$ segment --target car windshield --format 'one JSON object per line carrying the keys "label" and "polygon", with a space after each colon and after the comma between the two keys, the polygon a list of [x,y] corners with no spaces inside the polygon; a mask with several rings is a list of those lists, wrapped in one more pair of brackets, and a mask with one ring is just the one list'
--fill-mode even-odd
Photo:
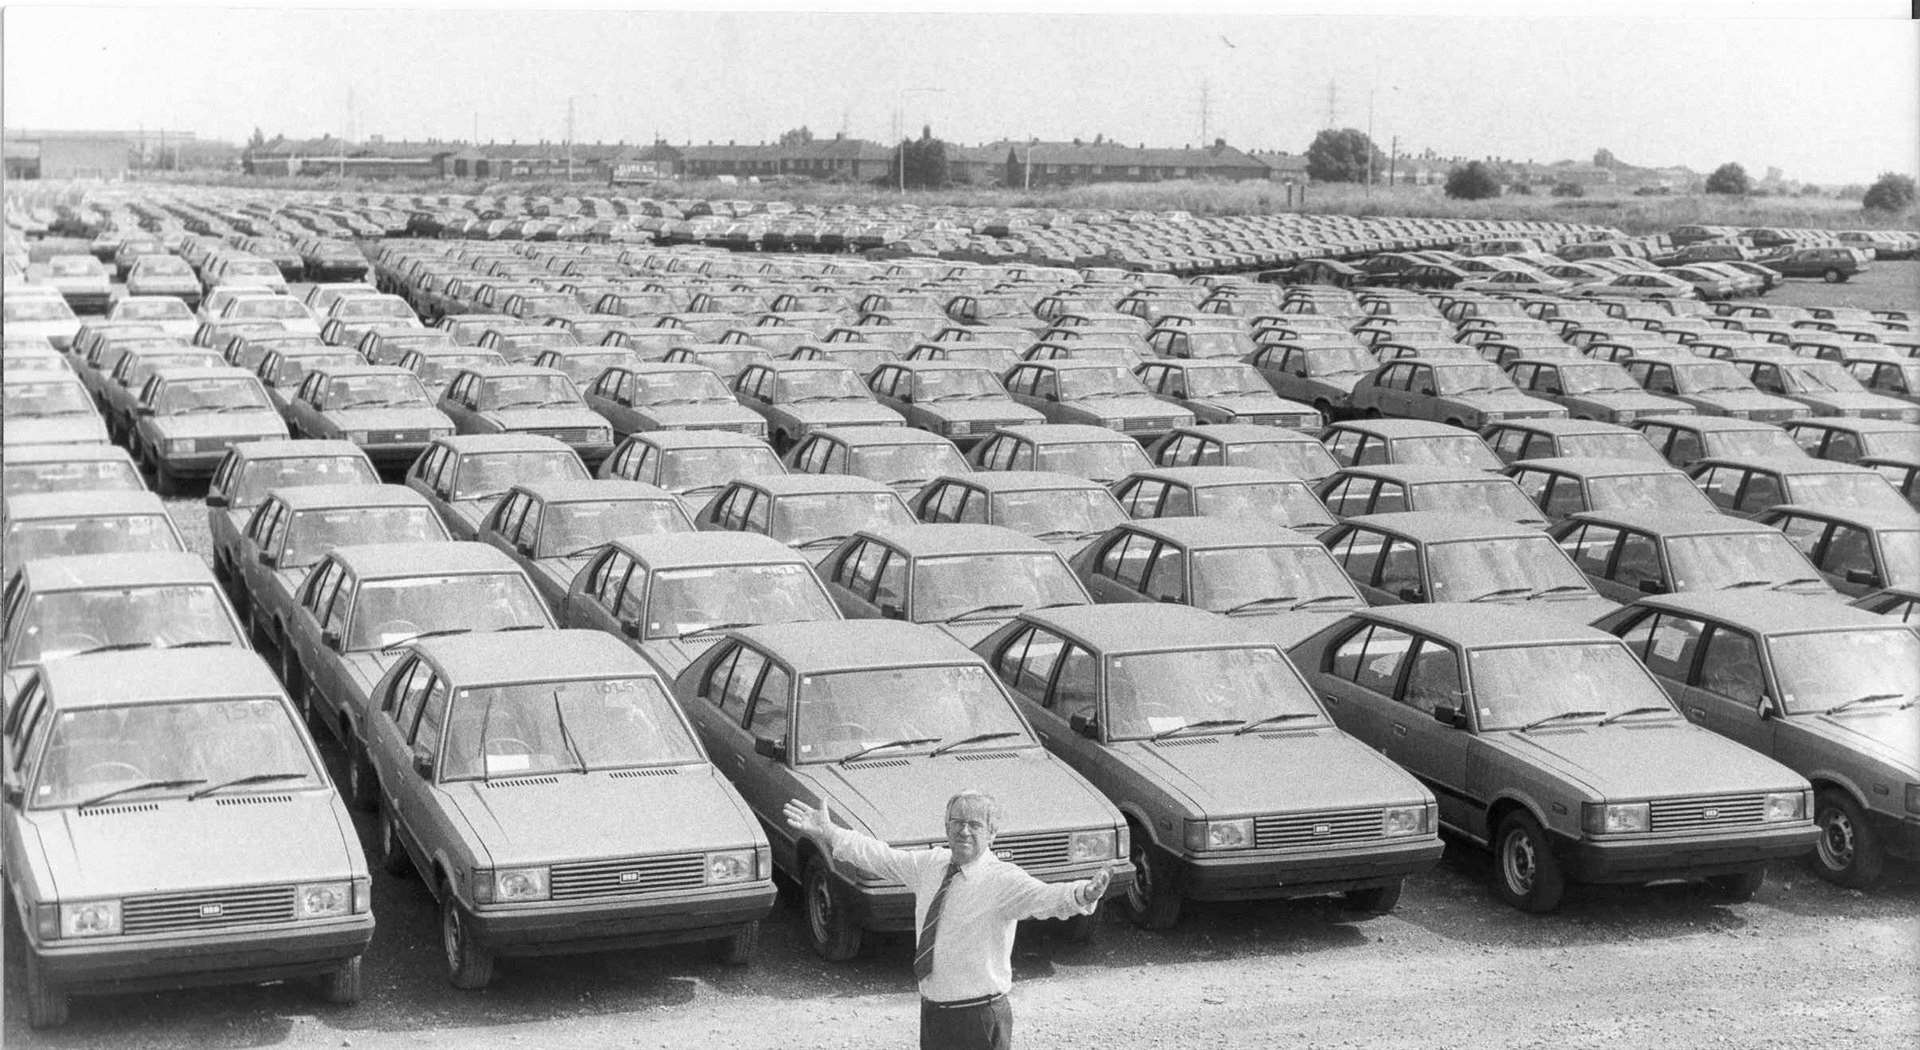
{"label": "car windshield", "polygon": [[182,300],[171,297],[147,300],[128,299],[121,302],[114,311],[114,320],[156,321],[177,320],[193,320],[193,314]]}
{"label": "car windshield", "polygon": [[533,682],[457,689],[448,714],[440,776],[443,781],[700,763],[704,757],[658,680],[650,677]]}
{"label": "car windshield", "polygon": [[1887,480],[1876,472],[1861,468],[1857,472],[1790,475],[1787,479],[1790,500],[1795,503],[1823,508],[1874,511],[1890,514],[1912,513],[1913,508]]}
{"label": "car windshield", "polygon": [[8,496],[37,493],[94,490],[145,491],[145,485],[136,468],[129,460],[113,460],[50,461],[6,464],[4,470],[4,493]]}
{"label": "car windshield", "polygon": [[125,795],[128,802],[184,797],[206,787],[260,775],[263,779],[255,784],[234,784],[228,791],[264,790],[279,791],[324,787],[326,783],[283,699],[263,697],[207,699],[63,710],[55,717],[29,798],[35,810],[78,805],[110,793],[154,781],[169,783]]}
{"label": "car windshield", "polygon": [[1371,354],[1361,348],[1348,346],[1306,348],[1303,352],[1308,373],[1315,376],[1350,374],[1364,374],[1373,370],[1378,364]]}
{"label": "car windshield", "polygon": [[1791,367],[1782,367],[1779,371],[1786,390],[1798,393],[1840,392],[1863,392],[1866,388],[1846,370],[1844,366],[1835,361],[1823,361],[1798,364]]}
{"label": "car windshield", "polygon": [[1666,550],[1676,590],[1686,591],[1719,589],[1752,582],[1778,583],[1794,580],[1818,581],[1818,577],[1807,560],[1781,532],[1760,532],[1671,537],[1666,542]]}
{"label": "car windshield", "polygon": [[[1920,637],[1907,627],[1890,627],[1779,635],[1767,639],[1782,704],[1788,713],[1816,713],[1865,697],[1887,697],[1910,703],[1920,696]],[[1901,741],[1897,723],[1885,726],[1888,745],[1912,751],[1912,736]],[[1858,710],[1888,710],[1871,704],[1861,704]]]}
{"label": "car windshield", "polygon": [[991,502],[994,523],[1030,535],[1061,533],[1087,534],[1099,532],[1126,520],[1126,514],[1103,488],[1014,491],[996,494]]}
{"label": "car windshield", "polygon": [[1686,476],[1675,471],[1663,470],[1654,473],[1593,477],[1588,483],[1591,505],[1590,509],[1604,511],[1625,511],[1658,510],[1714,512],[1718,509],[1705,494]]}
{"label": "car windshield", "polygon": [[941,474],[966,473],[969,469],[965,460],[951,444],[940,441],[908,444],[856,446],[852,451],[850,473],[888,483],[916,480],[922,481]]}
{"label": "car windshield", "polygon": [[248,378],[173,381],[164,383],[154,397],[154,408],[158,415],[180,415],[257,409],[275,411],[258,381]]}
{"label": "car windshield", "polygon": [[544,604],[523,575],[517,572],[435,575],[373,580],[362,583],[355,595],[345,647],[350,651],[376,650],[405,641],[423,633],[457,629],[484,632],[520,627],[553,627]]}
{"label": "car windshield", "polygon": [[237,509],[256,505],[271,489],[344,484],[379,484],[379,478],[364,455],[339,455],[261,458],[245,462],[228,489],[229,506]]}
{"label": "car windshield", "polygon": [[915,559],[912,571],[911,618],[916,622],[946,622],[955,617],[966,618],[976,610],[994,606],[1013,607],[993,609],[992,615],[1009,616],[1015,609],[1067,604],[1087,604],[1086,593],[1058,555],[1051,553],[1006,552]]}
{"label": "car windshield", "polygon": [[1038,446],[1035,469],[1058,472],[1094,480],[1116,479],[1151,465],[1140,445],[1135,441],[1123,440],[1081,443],[1050,443]]}
{"label": "car windshield", "polygon": [[[1468,660],[1473,706],[1480,732],[1517,729],[1554,716],[1574,712],[1594,712],[1595,720],[1644,708],[1673,711],[1665,693],[1632,653],[1620,642],[1590,642],[1470,650]],[[1550,681],[1552,688],[1540,687]]]}
{"label": "car windshield", "polygon": [[584,406],[571,381],[560,375],[521,374],[491,378],[482,384],[478,399],[478,407],[481,411],[526,408]]}
{"label": "car windshield", "polygon": [[1192,581],[1191,604],[1212,611],[1239,610],[1265,612],[1285,612],[1297,607],[1331,609],[1360,607],[1365,604],[1354,585],[1325,548],[1317,546],[1287,545],[1196,550],[1187,553]]}
{"label": "car windshield", "polygon": [[237,300],[226,310],[223,316],[229,319],[311,320],[311,315],[304,305],[298,301],[284,296],[261,296]]}
{"label": "car windshield", "polygon": [[284,389],[297,387],[309,372],[317,368],[332,366],[355,367],[365,364],[365,360],[353,351],[331,351],[333,352],[297,353],[283,352],[270,370],[268,381],[277,387]]}
{"label": "car windshield", "polygon": [[1427,548],[1427,568],[1432,584],[1431,601],[1471,601],[1493,597],[1518,601],[1551,589],[1566,588],[1566,594],[1592,594],[1591,587],[1583,575],[1546,534],[1524,537],[1507,537],[1433,544]]}
{"label": "car windshield", "polygon": [[423,355],[414,362],[413,369],[424,382],[441,385],[450,380],[453,374],[464,368],[475,365],[505,364],[504,358],[490,352],[469,354],[445,354]]}
{"label": "car windshield", "polygon": [[1558,369],[1562,389],[1565,394],[1574,395],[1617,392],[1622,393],[1640,393],[1641,389],[1621,365],[1594,362],[1593,364],[1559,364]]}
{"label": "car windshield", "polygon": [[75,315],[63,299],[50,297],[46,298],[29,298],[9,299],[2,304],[4,308],[0,315],[8,323],[21,322],[74,320]]}
{"label": "car windshield", "polygon": [[144,257],[134,264],[142,276],[192,275],[192,266],[183,259],[169,255],[165,256],[154,255]]}
{"label": "car windshield", "polygon": [[[1339,465],[1325,448],[1315,440],[1295,441],[1234,442],[1227,445],[1227,460],[1233,465],[1273,470],[1310,480],[1326,477],[1339,470]],[[1202,464],[1212,464],[1220,461],[1203,453],[1198,460]]]}
{"label": "car windshield", "polygon": [[279,277],[280,272],[274,263],[264,260],[234,260],[226,265],[221,274],[222,278],[238,276]]}
{"label": "car windshield", "polygon": [[147,515],[99,515],[80,518],[19,520],[8,524],[5,540],[5,564],[13,567],[35,558],[91,554],[175,551],[183,549],[167,517],[163,513]]}
{"label": "car windshield", "polygon": [[59,277],[103,276],[105,272],[102,266],[95,260],[89,259],[56,259],[49,262],[47,268],[49,275]]}
{"label": "car windshield", "polygon": [[586,480],[589,476],[577,455],[565,450],[467,454],[460,458],[452,500],[493,499],[517,484],[554,480]]}
{"label": "car windshield", "polygon": [[[1254,346],[1250,338],[1241,333],[1220,331],[1191,332],[1188,336],[1188,356],[1194,358],[1240,358],[1254,351]],[[1270,390],[1262,383],[1262,388]]]}
{"label": "car windshield", "polygon": [[1603,433],[1562,435],[1559,439],[1559,454],[1567,456],[1627,459],[1655,463],[1666,463],[1658,450],[1637,431],[1623,434]]}
{"label": "car windshield", "polygon": [[898,354],[886,347],[856,347],[843,344],[836,344],[809,358],[829,360],[848,366],[863,375],[882,364],[898,359]]}
{"label": "car windshield", "polygon": [[761,445],[674,449],[663,453],[659,471],[659,485],[675,492],[722,485],[736,478],[782,474],[785,470],[771,448]]}
{"label": "car windshield", "polygon": [[426,394],[415,376],[401,374],[372,374],[329,378],[323,405],[328,410],[391,407],[429,407]]}
{"label": "car windshield", "polygon": [[302,511],[294,514],[286,531],[284,546],[275,564],[280,569],[303,567],[317,562],[335,547],[356,544],[446,540],[448,536],[436,513],[429,507],[386,507],[374,506]]}
{"label": "car windshield", "polygon": [[1059,373],[1060,400],[1066,401],[1102,397],[1142,396],[1147,393],[1138,379],[1122,364],[1102,367],[1076,368]]}
{"label": "car windshield", "polygon": [[665,569],[654,572],[649,579],[645,623],[646,639],[677,639],[721,625],[734,624],[759,624],[838,619],[837,611],[808,566],[796,563],[773,563]]}
{"label": "car windshield", "polygon": [[733,398],[719,378],[708,369],[683,371],[642,373],[633,373],[636,388],[634,398],[636,404],[659,404],[717,402],[732,402]]}
{"label": "car windshield", "polygon": [[812,368],[779,373],[777,381],[775,403],[790,404],[814,400],[871,400],[871,394],[851,369]]}
{"label": "car windshield", "polygon": [[184,584],[138,587],[106,587],[89,590],[54,591],[35,595],[24,619],[11,626],[15,638],[7,666],[14,667],[124,644],[151,643],[159,647],[205,642],[244,645],[220,592],[212,585]]}
{"label": "car windshield", "polygon": [[[1537,505],[1512,481],[1498,478],[1476,481],[1457,481],[1413,486],[1410,510],[1464,512],[1491,516],[1506,521],[1530,523],[1544,523],[1545,519]],[[1683,476],[1681,482],[1691,488]]]}
{"label": "car windshield", "polygon": [[640,534],[650,535],[694,531],[679,503],[669,497],[590,501],[572,501],[547,504],[541,525],[537,557],[565,557],[575,555],[617,537]]}
{"label": "car windshield", "polygon": [[1009,347],[968,345],[963,343],[945,345],[940,356],[947,360],[962,361],[972,364],[978,364],[997,374],[1001,374],[1021,361],[1018,351]]}
{"label": "car windshield", "polygon": [[1461,466],[1475,469],[1498,470],[1502,465],[1498,458],[1479,437],[1472,435],[1450,436],[1437,435],[1393,441],[1391,447],[1391,461],[1398,464],[1427,464],[1449,466]]}
{"label": "car windshield", "polygon": [[776,499],[773,504],[770,535],[789,545],[801,546],[825,538],[842,538],[862,529],[882,529],[889,526],[911,524],[914,520],[896,495],[889,491],[790,494]]}
{"label": "car windshield", "polygon": [[1031,745],[1034,740],[1002,689],[983,665],[969,664],[834,672],[805,675],[801,680],[792,735],[794,759],[804,763],[836,761],[864,750],[895,741],[927,741],[911,747],[892,747],[876,752],[876,759],[926,751],[940,745],[987,734],[1013,734],[991,742],[998,747]]}
{"label": "car windshield", "polygon": [[1672,368],[1676,391],[1685,394],[1695,394],[1711,392],[1726,392],[1754,390],[1753,384],[1733,364],[1717,361],[1704,361],[1697,363],[1675,363]]}
{"label": "car windshield", "polygon": [[1456,367],[1434,368],[1436,391],[1441,395],[1450,395],[1474,392],[1486,392],[1513,389],[1514,385],[1510,377],[1496,366],[1488,363]]}
{"label": "car windshield", "polygon": [[84,414],[93,415],[96,411],[85,388],[70,378],[52,382],[6,382],[3,389],[4,415],[9,418],[25,418]]}
{"label": "car windshield", "polygon": [[1738,458],[1783,455],[1798,457],[1806,455],[1792,437],[1779,427],[1768,426],[1761,428],[1722,431],[1703,435],[1706,456]]}
{"label": "car windshield", "polygon": [[[1263,719],[1273,719],[1270,726],[1325,725],[1325,716],[1301,676],[1278,649],[1267,645],[1235,648],[1152,652],[1110,656],[1106,661],[1106,730],[1109,740],[1138,739],[1179,730],[1183,726],[1204,722],[1219,722],[1195,732],[1230,733]],[[1284,715],[1303,716],[1289,719],[1275,718]]]}
{"label": "car windshield", "polygon": [[331,317],[347,319],[392,318],[407,320],[417,319],[414,312],[404,301],[390,298],[364,295],[351,297],[337,302],[332,310]]}
{"label": "car windshield", "polygon": [[1257,370],[1246,364],[1235,367],[1195,368],[1188,370],[1185,377],[1187,396],[1193,398],[1236,396],[1257,396],[1272,397],[1274,392]]}
{"label": "car windshield", "polygon": [[924,370],[915,375],[915,399],[920,403],[961,400],[995,400],[1007,398],[1007,393],[993,374],[983,369]]}
{"label": "car windshield", "polygon": [[158,371],[169,368],[184,367],[203,367],[225,365],[225,361],[212,352],[170,352],[141,357],[129,365],[122,385],[135,391],[143,388],[145,380]]}
{"label": "car windshield", "polygon": [[1195,513],[1202,516],[1251,518],[1280,523],[1293,528],[1308,529],[1333,525],[1336,520],[1303,481],[1274,481],[1225,485],[1205,485],[1194,490]]}

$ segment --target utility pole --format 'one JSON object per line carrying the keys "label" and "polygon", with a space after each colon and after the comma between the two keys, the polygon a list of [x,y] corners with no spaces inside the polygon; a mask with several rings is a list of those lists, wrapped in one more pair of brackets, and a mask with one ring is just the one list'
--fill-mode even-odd
{"label": "utility pole", "polygon": [[1326,127],[1330,129],[1334,127],[1336,119],[1336,111],[1337,89],[1336,82],[1330,78],[1327,90],[1327,108]]}
{"label": "utility pole", "polygon": [[566,162],[566,177],[569,184],[574,180],[573,157],[573,142],[575,122],[575,96],[569,96],[567,100],[567,120],[565,150]]}
{"label": "utility pole", "polygon": [[1203,79],[1200,92],[1200,142],[1202,149],[1212,140],[1209,133],[1210,121],[1210,84]]}
{"label": "utility pole", "polygon": [[1366,195],[1370,198],[1374,177],[1374,156],[1377,151],[1373,141],[1374,117],[1374,90],[1370,87],[1369,96],[1367,135],[1367,172]]}
{"label": "utility pole", "polygon": [[474,110],[472,117],[472,144],[477,147],[479,138],[478,131],[479,124],[478,117],[478,111]]}
{"label": "utility pole", "polygon": [[1035,140],[1030,137],[1026,158],[1026,162],[1023,166],[1024,184],[1024,190],[1030,193],[1032,178],[1032,159]]}

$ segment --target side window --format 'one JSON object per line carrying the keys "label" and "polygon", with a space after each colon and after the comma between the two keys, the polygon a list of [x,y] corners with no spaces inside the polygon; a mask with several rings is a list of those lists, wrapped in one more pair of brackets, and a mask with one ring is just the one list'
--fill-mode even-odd
{"label": "side window", "polygon": [[1141,588],[1156,542],[1145,536],[1134,534],[1125,534],[1107,549],[1100,562],[1099,571],[1124,586],[1136,590]]}
{"label": "side window", "polygon": [[1422,584],[1417,549],[1409,542],[1402,540],[1393,540],[1388,542],[1379,564],[1379,587],[1389,594],[1408,600],[1420,600],[1426,595]]}
{"label": "side window", "polygon": [[736,723],[743,723],[748,700],[767,662],[765,657],[756,650],[742,647],[725,684],[719,692],[718,702],[721,712]]}
{"label": "side window", "polygon": [[743,521],[745,530],[766,534],[770,529],[770,507],[772,500],[762,493],[755,491],[745,513]]}
{"label": "side window", "polygon": [[739,658],[744,646],[737,642],[728,644],[728,649],[718,656],[710,666],[697,691],[697,695],[711,701],[718,707],[720,697],[735,664]]}
{"label": "side window", "polygon": [[1618,530],[1608,527],[1588,524],[1577,527],[1557,542],[1561,548],[1583,573],[1594,576],[1605,576],[1608,563],[1619,535]]}
{"label": "side window", "polygon": [[1696,683],[1699,687],[1742,703],[1751,704],[1757,702],[1765,690],[1756,644],[1750,635],[1716,625],[1708,634],[1701,660]]}
{"label": "side window", "polygon": [[1148,479],[1140,479],[1129,483],[1118,496],[1119,502],[1130,518],[1149,518],[1155,516],[1161,496],[1167,487],[1164,482]]}
{"label": "side window", "polygon": [[870,602],[874,600],[874,586],[888,551],[884,545],[870,541],[865,541],[857,554],[849,554],[844,564],[847,568],[845,584],[857,597]]}
{"label": "side window", "polygon": [[962,523],[987,524],[990,499],[986,493],[964,486],[954,485],[948,488],[959,496],[959,508],[955,520]]}
{"label": "side window", "polygon": [[[1376,625],[1366,635],[1357,652],[1352,655],[1353,662],[1351,676],[1356,685],[1386,696],[1391,696],[1402,667],[1413,645],[1413,637],[1401,631]],[[1336,651],[1336,661],[1343,654]]]}
{"label": "side window", "polygon": [[1512,478],[1516,484],[1535,504],[1543,507],[1548,487],[1553,476],[1543,471],[1523,469],[1512,474]]}
{"label": "side window", "polygon": [[1190,454],[1188,461],[1195,465],[1221,465],[1225,463],[1225,446],[1218,441],[1195,437],[1189,439],[1197,448],[1197,452]]}
{"label": "side window", "polygon": [[1023,441],[1013,441],[1008,443],[1010,445],[1005,469],[1018,470],[1034,470],[1037,456],[1035,448],[1031,443]]}
{"label": "side window", "polygon": [[906,604],[908,559],[903,553],[889,550],[877,577],[873,600],[879,606],[884,614],[899,616],[904,614]]}
{"label": "side window", "polygon": [[647,575],[636,563],[625,575],[623,583],[613,576],[609,577],[609,588],[620,586],[613,613],[622,623],[637,622],[642,619],[644,590],[647,582]]}
{"label": "side window", "polygon": [[405,725],[401,721],[401,715],[411,701],[417,705],[417,692],[426,679],[426,674],[422,671],[423,666],[415,656],[411,664],[396,673],[393,683],[382,700],[381,709],[396,724]]}
{"label": "side window", "polygon": [[1355,529],[1332,546],[1332,552],[1349,576],[1358,583],[1370,585],[1385,543],[1383,536],[1365,530]]}
{"label": "side window", "polygon": [[1870,537],[1865,529],[1836,523],[1833,527],[1817,564],[1819,568],[1834,575],[1844,577],[1848,572],[1856,570],[1876,572]]}
{"label": "side window", "polygon": [[412,745],[436,757],[440,751],[442,729],[446,722],[451,692],[444,681],[435,676],[425,690],[425,699],[421,707],[420,716],[411,738]]}
{"label": "side window", "polygon": [[1335,459],[1344,466],[1355,465],[1358,451],[1363,435],[1352,431],[1342,431],[1333,435],[1330,441],[1326,442],[1326,446]]}
{"label": "side window", "polygon": [[1712,467],[1695,479],[1697,484],[1714,504],[1723,510],[1731,510],[1736,504],[1740,486],[1746,472],[1728,467]]}
{"label": "side window", "polygon": [[848,469],[847,464],[847,452],[846,447],[837,442],[822,442],[826,447],[826,453],[821,467],[820,472],[830,474],[846,473]]}
{"label": "side window", "polygon": [[520,524],[526,514],[531,501],[525,494],[515,493],[506,498],[493,516],[494,529],[497,534],[511,543],[517,538]]}
{"label": "side window", "polygon": [[1778,478],[1770,474],[1756,471],[1749,474],[1739,497],[1738,509],[1748,512],[1756,512],[1785,501]]}
{"label": "side window", "polygon": [[1329,510],[1338,517],[1365,513],[1376,483],[1371,479],[1349,478],[1341,481],[1328,490],[1324,501]]}
{"label": "side window", "polygon": [[1671,368],[1663,367],[1653,367],[1648,370],[1642,385],[1648,392],[1656,394],[1675,394],[1677,392]]}
{"label": "side window", "polygon": [[1157,601],[1187,602],[1184,568],[1184,555],[1179,549],[1163,545],[1158,557],[1154,559],[1141,591],[1147,596]]}
{"label": "side window", "polygon": [[1066,646],[1059,658],[1059,672],[1044,706],[1065,720],[1077,715],[1093,719],[1096,713],[1097,687],[1095,660],[1088,651],[1077,646]]}
{"label": "side window", "polygon": [[1458,655],[1453,649],[1429,639],[1422,639],[1410,665],[1402,698],[1404,703],[1430,716],[1436,706],[1464,707]]}
{"label": "side window", "polygon": [[[1644,649],[1640,651],[1643,663],[1656,675],[1678,681],[1687,681],[1704,628],[1699,621],[1663,613],[1655,619],[1646,635]],[[1631,647],[1637,640],[1630,631],[1626,639]]]}
{"label": "side window", "polygon": [[1168,485],[1157,516],[1162,517],[1179,517],[1195,515],[1194,500],[1192,490],[1184,486],[1176,485]]}
{"label": "side window", "polygon": [[745,490],[738,488],[731,488],[715,501],[707,512],[708,519],[725,529],[737,530],[741,517],[739,505],[744,497]]}
{"label": "side window", "polygon": [[344,574],[337,563],[330,563],[327,571],[309,594],[310,599],[306,606],[312,611],[316,619],[324,620],[328,608],[340,587]]}
{"label": "side window", "polygon": [[633,561],[629,556],[619,550],[611,550],[599,558],[590,572],[584,589],[586,594],[598,600],[604,605],[610,605],[614,590],[625,576]]}
{"label": "side window", "polygon": [[951,523],[957,519],[958,508],[964,497],[961,487],[954,483],[948,482],[940,484],[929,493],[926,499],[920,502],[919,516],[922,521],[930,523]]}
{"label": "side window", "polygon": [[1386,441],[1370,436],[1362,436],[1352,465],[1365,466],[1386,463],[1389,459],[1389,447]]}
{"label": "side window", "polygon": [[338,590],[338,595],[328,607],[322,628],[326,631],[335,632],[344,637],[348,612],[353,603],[354,592],[344,582]]}
{"label": "side window", "polygon": [[787,736],[790,721],[789,700],[791,677],[785,670],[777,665],[769,664],[755,693],[747,721],[747,729],[753,737],[781,740]]}
{"label": "side window", "polygon": [[1383,513],[1403,511],[1407,509],[1406,487],[1398,483],[1384,481],[1379,484],[1370,513]]}
{"label": "side window", "polygon": [[1577,479],[1562,475],[1554,477],[1547,490],[1545,499],[1541,506],[1544,513],[1552,520],[1558,520],[1577,512],[1587,509],[1585,496]]}

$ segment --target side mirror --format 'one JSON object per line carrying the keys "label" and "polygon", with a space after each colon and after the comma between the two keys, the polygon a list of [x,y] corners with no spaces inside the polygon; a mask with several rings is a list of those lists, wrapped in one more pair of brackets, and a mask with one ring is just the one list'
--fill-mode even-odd
{"label": "side mirror", "polygon": [[275,557],[271,552],[262,550],[258,554],[257,559],[260,564],[270,568],[275,565]]}
{"label": "side mirror", "polygon": [[205,497],[205,505],[210,508],[225,508],[230,505],[228,499],[225,495],[213,494],[211,493]]}
{"label": "side mirror", "polygon": [[332,630],[323,630],[321,638],[322,644],[328,648],[335,651],[340,651],[342,640],[339,632]]}
{"label": "side mirror", "polygon": [[1651,579],[1642,579],[1637,583],[1637,588],[1641,593],[1650,594],[1662,594],[1667,592],[1667,588],[1659,580]]}
{"label": "side mirror", "polygon": [[914,398],[911,392],[904,392],[897,395],[897,399],[903,403],[909,404],[914,403]]}
{"label": "side mirror", "polygon": [[1291,373],[1295,376],[1301,378],[1306,378],[1308,374],[1305,369],[1296,369]]}
{"label": "side mirror", "polygon": [[1771,697],[1763,695],[1755,702],[1755,714],[1757,718],[1763,721],[1777,716],[1778,712]]}
{"label": "side mirror", "polygon": [[1176,595],[1161,595],[1155,600],[1160,603],[1180,604],[1180,598]]}
{"label": "side mirror", "polygon": [[890,619],[898,619],[901,615],[901,609],[899,605],[890,603],[884,603],[879,606],[879,610],[882,617]]}
{"label": "side mirror", "polygon": [[781,741],[764,737],[756,737],[754,741],[754,750],[756,755],[778,761],[785,761],[787,754],[786,747]]}
{"label": "side mirror", "polygon": [[629,637],[637,639],[640,637],[641,633],[639,620],[621,620],[619,624],[621,633]]}
{"label": "side mirror", "polygon": [[423,747],[416,747],[413,751],[411,756],[413,768],[417,774],[426,779],[432,779],[435,765],[433,756]]}
{"label": "side mirror", "polygon": [[1059,401],[1059,397],[1057,393],[1047,393],[1041,396],[1043,400],[1056,403]]}
{"label": "side mirror", "polygon": [[1465,728],[1466,724],[1465,712],[1458,708],[1450,705],[1437,705],[1432,709],[1432,714],[1435,721],[1452,728]]}
{"label": "side mirror", "polygon": [[155,411],[153,407],[149,405],[142,405],[135,408],[135,415],[142,417],[151,417],[155,415]]}
{"label": "side mirror", "polygon": [[1098,727],[1096,722],[1084,715],[1075,714],[1069,717],[1069,726],[1072,731],[1079,735],[1089,739],[1098,739]]}
{"label": "side mirror", "polygon": [[6,806],[18,808],[24,803],[24,793],[21,787],[14,785],[7,785],[4,790],[4,802]]}
{"label": "side mirror", "polygon": [[1398,596],[1401,600],[1409,602],[1419,602],[1423,600],[1423,593],[1419,588],[1413,587],[1404,587],[1399,589]]}
{"label": "side mirror", "polygon": [[1875,587],[1884,586],[1879,576],[1871,570],[1861,569],[1856,569],[1846,572],[1846,581],[1853,584]]}
{"label": "side mirror", "polygon": [[517,541],[515,544],[516,551],[522,555],[529,557],[534,556],[534,545],[529,541]]}

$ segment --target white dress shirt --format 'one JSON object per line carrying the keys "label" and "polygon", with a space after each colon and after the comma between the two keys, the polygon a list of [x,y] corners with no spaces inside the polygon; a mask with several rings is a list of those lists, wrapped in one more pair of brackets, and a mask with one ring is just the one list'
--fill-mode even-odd
{"label": "white dress shirt", "polygon": [[[922,997],[940,1003],[1008,993],[1012,984],[1010,957],[1017,921],[1029,918],[1063,918],[1092,912],[1099,900],[1080,903],[1081,882],[1048,884],[987,851],[959,869],[942,904],[932,972],[918,984]],[[951,849],[899,850],[862,833],[834,826],[827,838],[832,854],[880,877],[904,883],[915,895],[915,934],[925,927],[926,912],[942,882],[952,858]]]}

